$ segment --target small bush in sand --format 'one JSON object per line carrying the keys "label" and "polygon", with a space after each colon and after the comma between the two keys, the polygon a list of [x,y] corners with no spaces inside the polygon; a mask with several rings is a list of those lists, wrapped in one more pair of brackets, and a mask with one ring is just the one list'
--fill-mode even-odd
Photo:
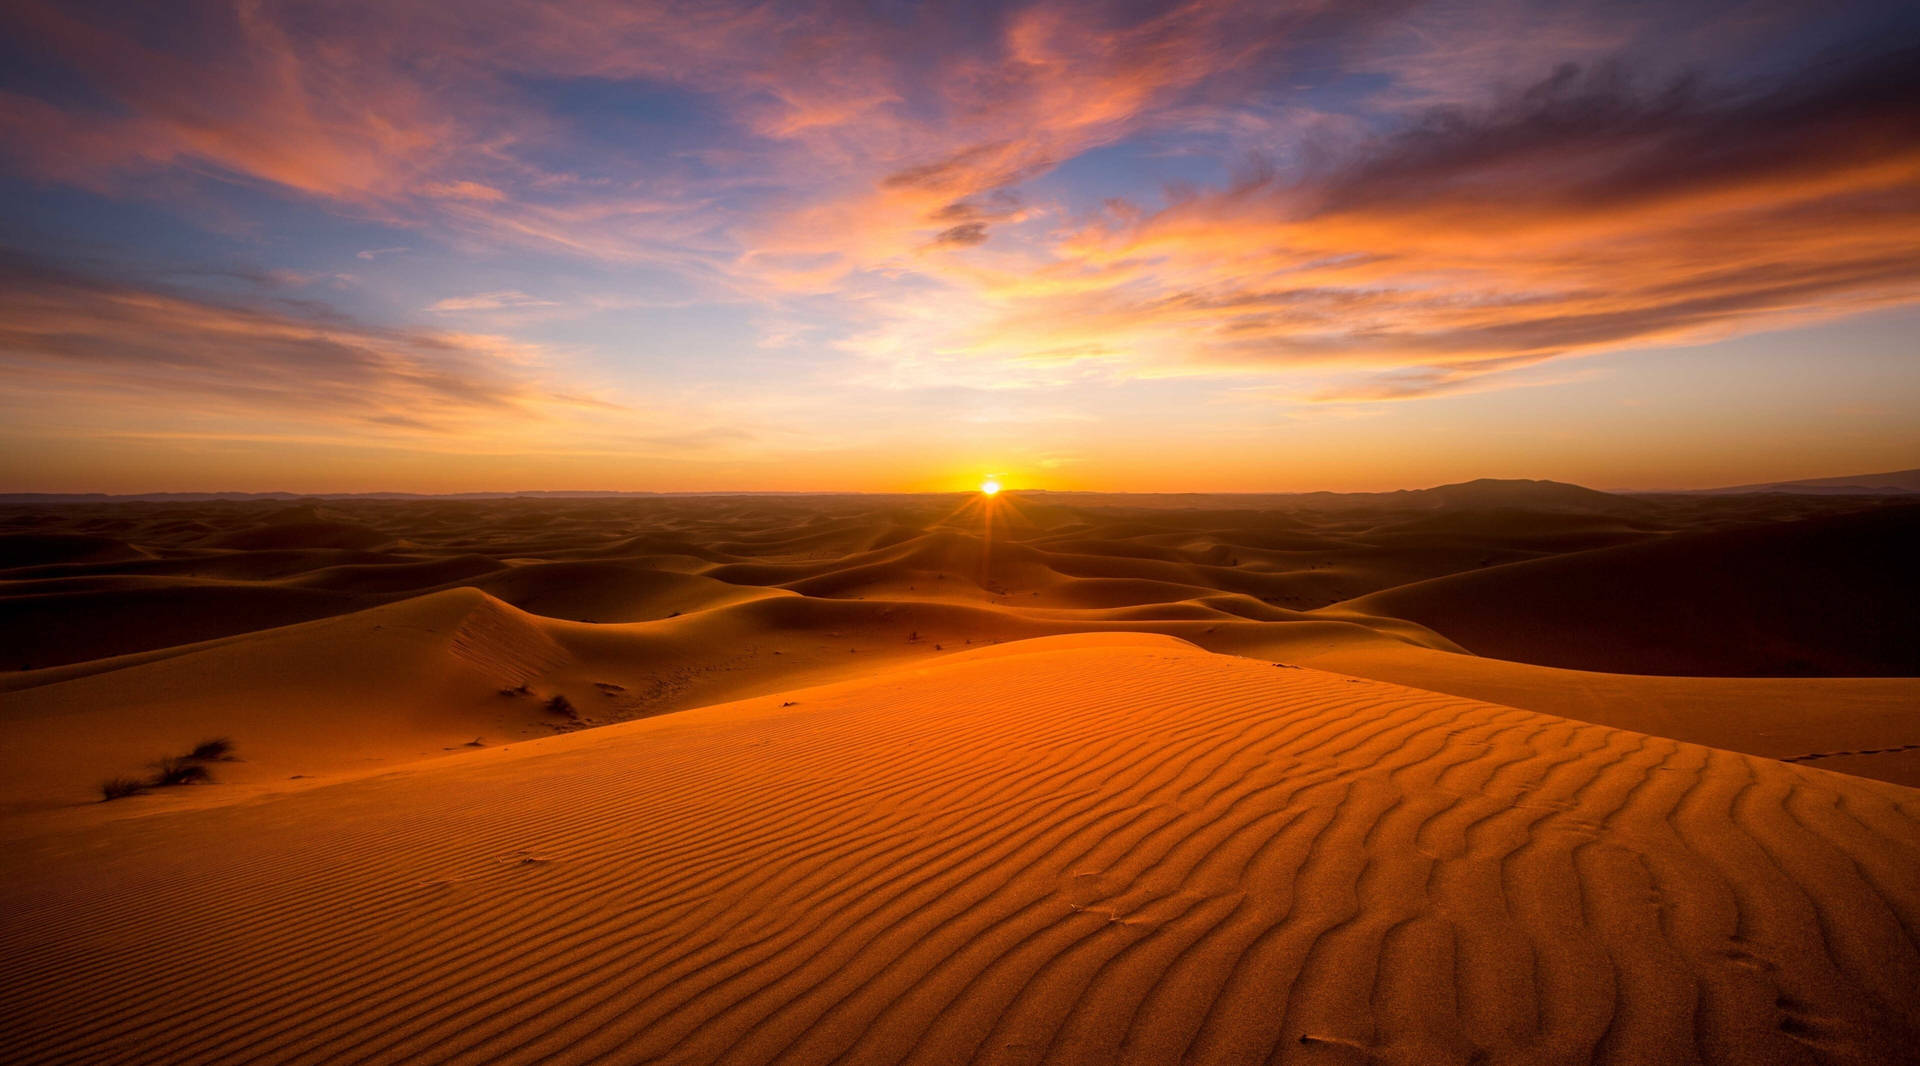
{"label": "small bush in sand", "polygon": [[148,790],[148,783],[137,779],[126,777],[114,777],[103,782],[100,786],[103,802],[143,794]]}
{"label": "small bush in sand", "polygon": [[104,801],[142,794],[156,788],[195,784],[211,783],[212,777],[204,763],[233,760],[234,745],[228,737],[216,737],[202,742],[184,756],[163,758],[154,764],[155,773],[147,779],[116,777],[103,782],[100,787]]}
{"label": "small bush in sand", "polygon": [[190,784],[208,783],[212,778],[204,766],[190,758],[180,758],[170,757],[160,760],[156,765],[156,773],[150,784],[155,787],[167,787]]}
{"label": "small bush in sand", "polygon": [[226,761],[232,758],[233,744],[229,738],[219,737],[203,741],[194,748],[185,758],[192,761],[202,762],[213,761]]}
{"label": "small bush in sand", "polygon": [[545,708],[548,712],[572,719],[578,719],[578,713],[568,698],[563,695],[555,695],[547,701]]}

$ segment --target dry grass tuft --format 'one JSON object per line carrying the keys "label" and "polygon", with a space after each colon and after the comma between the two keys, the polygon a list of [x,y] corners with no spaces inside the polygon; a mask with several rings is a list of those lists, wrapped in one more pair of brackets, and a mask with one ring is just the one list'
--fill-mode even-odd
{"label": "dry grass tuft", "polygon": [[123,776],[110,778],[100,784],[100,789],[103,802],[143,794],[148,791],[149,783],[138,779]]}
{"label": "dry grass tuft", "polygon": [[202,762],[213,761],[226,761],[232,757],[233,743],[228,737],[217,737],[201,742],[185,757],[190,760]]}
{"label": "dry grass tuft", "polygon": [[217,737],[201,742],[186,755],[163,758],[154,764],[154,774],[146,779],[118,776],[102,782],[100,789],[104,802],[146,793],[151,789],[212,782],[212,775],[204,763],[233,760],[234,744],[228,737]]}
{"label": "dry grass tuft", "polygon": [[206,767],[190,758],[167,757],[156,763],[156,773],[151,782],[153,787],[166,787],[210,782],[211,777]]}

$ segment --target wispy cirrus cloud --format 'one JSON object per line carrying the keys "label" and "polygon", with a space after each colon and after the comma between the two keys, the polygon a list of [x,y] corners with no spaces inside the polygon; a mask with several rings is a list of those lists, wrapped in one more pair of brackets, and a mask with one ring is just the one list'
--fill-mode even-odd
{"label": "wispy cirrus cloud", "polygon": [[459,433],[551,419],[564,411],[607,406],[602,399],[566,394],[542,378],[541,352],[509,338],[455,332],[388,329],[360,323],[315,304],[289,301],[218,302],[153,286],[78,271],[11,254],[0,258],[0,367],[17,399],[29,394],[65,400],[81,397],[139,398],[156,405],[185,404],[197,412],[426,433]]}
{"label": "wispy cirrus cloud", "polygon": [[399,194],[484,138],[470,124],[481,117],[479,102],[466,98],[463,119],[435,99],[448,80],[427,70],[404,70],[393,55],[375,48],[329,49],[325,41],[303,36],[281,7],[196,1],[175,6],[164,22],[140,18],[140,9],[107,5],[93,9],[25,0],[8,11],[9,28],[83,73],[89,91],[51,100],[13,91],[0,96],[0,126],[20,151],[15,162],[38,176],[122,190],[129,177],[159,167],[202,169],[269,183],[302,193],[341,199],[371,199]]}
{"label": "wispy cirrus cloud", "polygon": [[438,312],[490,311],[535,308],[550,308],[556,306],[555,302],[515,290],[503,290],[456,297],[449,297],[435,302],[429,309]]}

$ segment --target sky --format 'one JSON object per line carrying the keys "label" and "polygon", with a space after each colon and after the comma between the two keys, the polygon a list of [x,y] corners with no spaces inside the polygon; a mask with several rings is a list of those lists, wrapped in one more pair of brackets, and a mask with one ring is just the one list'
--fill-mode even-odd
{"label": "sky", "polygon": [[166,4],[12,0],[0,8],[0,492],[654,490],[950,491],[996,474],[1008,487],[1121,491],[1372,491],[1489,477],[1551,478],[1605,488],[1698,487],[1920,467],[1920,8],[1903,2],[1235,2],[643,2],[175,0]]}

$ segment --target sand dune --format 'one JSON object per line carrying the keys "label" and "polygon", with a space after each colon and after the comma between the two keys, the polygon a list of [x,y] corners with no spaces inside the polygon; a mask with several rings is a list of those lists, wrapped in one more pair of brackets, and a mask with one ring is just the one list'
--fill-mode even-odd
{"label": "sand dune", "polygon": [[217,638],[356,610],[380,602],[375,598],[346,592],[280,588],[188,581],[149,585],[129,580],[58,592],[42,591],[48,583],[35,583],[35,590],[0,599],[0,644],[13,661],[5,665],[22,670],[111,657],[152,648]]}
{"label": "sand dune", "polygon": [[96,562],[121,562],[143,558],[143,552],[115,538],[79,533],[0,533],[0,568],[13,569],[39,565]]}
{"label": "sand dune", "polygon": [[72,811],[75,804],[98,798],[92,787],[111,774],[139,776],[152,760],[189,750],[203,738],[234,737],[242,760],[215,767],[219,789],[178,789],[139,801],[144,805],[231,801],[234,793],[348,774],[432,756],[479,736],[497,743],[551,732],[552,719],[533,698],[505,698],[499,693],[544,676],[567,662],[567,652],[536,623],[473,590],[457,590],[331,619],[177,649],[46,672],[43,682],[5,694],[0,713],[14,757],[0,786],[0,811]]}
{"label": "sand dune", "polygon": [[1920,741],[1915,738],[1915,708],[1920,707],[1920,678],[1745,678],[1649,676],[1565,670],[1443,652],[1395,642],[1347,640],[1274,649],[1296,663],[1580,720],[1920,787]]}
{"label": "sand dune", "polygon": [[[1476,483],[1414,493],[1291,499],[1021,497],[854,497],[198,502],[0,509],[0,728],[0,837],[11,858],[0,884],[0,1062],[1887,1062],[1920,1040],[1920,791],[1920,676],[1697,676],[1705,674],[1914,674],[1911,533],[1920,509],[1853,497],[1617,497],[1549,483]],[[226,736],[237,757],[208,764],[214,782],[100,803],[100,781]]]}
{"label": "sand dune", "polygon": [[[568,651],[565,663],[524,679],[541,699],[565,694],[594,725],[855,676],[882,664],[939,657],[988,643],[1086,631],[1161,632],[1230,653],[1309,663],[1775,757],[1822,756],[1828,765],[1905,782],[1920,782],[1920,739],[1902,714],[1920,695],[1912,685],[1835,678],[1791,687],[1745,682],[1741,715],[1725,726],[1728,687],[1624,676],[1741,653],[1745,663],[1784,647],[1771,672],[1829,665],[1882,674],[1912,613],[1901,598],[1903,508],[1755,526],[1747,499],[1634,500],[1529,483],[1413,494],[1402,508],[1342,499],[1332,511],[1235,509],[1214,498],[1191,510],[1009,501],[988,530],[979,510],[948,497],[199,504],[19,510],[14,569],[0,571],[0,629],[16,669],[0,677],[16,732],[2,793],[27,806],[80,802],[104,776],[133,770],[206,732],[236,735],[251,759],[221,776],[251,780],[391,765],[548,726],[532,713],[504,717],[495,691],[476,684],[451,704],[435,696],[427,732],[334,729],[350,743],[280,745],[250,707],[308,706],[326,733],[332,706],[399,709],[420,695],[412,679],[440,667],[338,655],[342,632],[374,632],[415,608],[429,618],[415,629],[450,634],[449,593],[472,589]],[[271,675],[241,686],[231,663],[284,660],[283,676],[324,674],[333,705],[285,695]],[[1523,669],[1464,655],[1454,637],[1474,650],[1560,665],[1598,643],[1607,675]],[[183,654],[201,675],[192,689],[151,683],[150,652]],[[329,539],[343,527],[379,549],[297,546],[318,528]],[[1859,608],[1853,617],[1808,623],[1820,603]],[[1594,550],[1548,540],[1634,538],[1633,544]],[[1834,647],[1854,658],[1804,656],[1807,646]],[[212,539],[262,544],[255,549],[208,548]],[[1473,647],[1486,630],[1505,643]]]}
{"label": "sand dune", "polygon": [[532,613],[576,621],[623,622],[664,618],[756,599],[771,594],[765,590],[743,587],[703,576],[658,570],[648,566],[585,562],[534,563],[500,570],[486,576],[464,582]]}
{"label": "sand dune", "polygon": [[1920,542],[1920,506],[1909,505],[1756,527],[1680,533],[1660,539],[1463,573],[1386,590],[1341,605],[1341,609],[1406,618],[1423,623],[1481,655],[1578,669],[1688,675],[1920,676],[1920,613],[1914,602],[1920,571],[1912,546]]}
{"label": "sand dune", "polygon": [[15,845],[6,891],[0,1056],[14,1062],[828,1062],[912,1061],[1893,1062],[1920,1040],[1913,990],[1920,981],[1920,791],[1390,685],[1208,654],[1165,637],[1042,640],[841,685],[609,727],[239,806],[132,817]]}

